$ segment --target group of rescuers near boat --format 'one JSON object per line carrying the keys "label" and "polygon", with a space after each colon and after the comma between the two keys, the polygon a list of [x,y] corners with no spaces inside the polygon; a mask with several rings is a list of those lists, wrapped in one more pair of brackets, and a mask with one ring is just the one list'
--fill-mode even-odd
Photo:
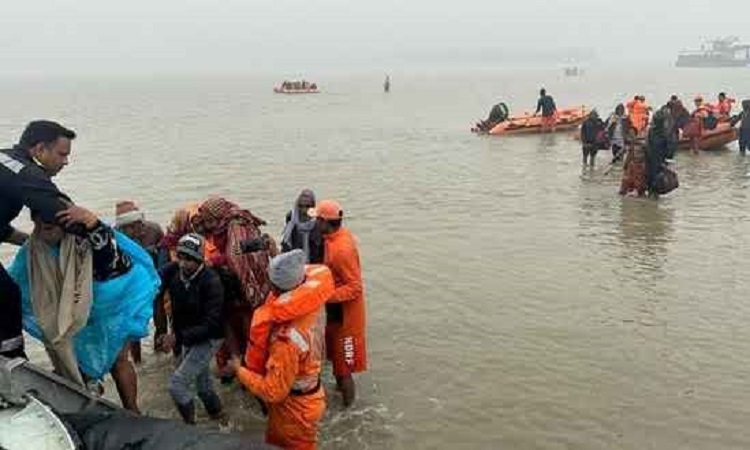
{"label": "group of rescuers near boat", "polygon": [[[643,95],[637,95],[626,104],[619,104],[605,122],[595,108],[590,112],[580,128],[583,164],[593,166],[599,150],[612,150],[611,166],[624,159],[620,195],[647,195],[654,197],[669,192],[678,186],[677,175],[670,163],[681,139],[689,140],[694,153],[698,153],[700,140],[706,132],[715,129],[720,122],[728,122],[733,127],[739,124],[739,149],[743,156],[750,147],[750,100],[742,100],[742,112],[732,116],[732,109],[735,101],[723,92],[718,95],[715,105],[705,102],[703,96],[695,96],[694,101],[695,109],[690,113],[677,95],[673,95],[666,104],[654,112]],[[553,131],[558,122],[558,111],[553,97],[542,87],[534,116],[541,114],[541,131]],[[482,129],[487,129],[510,118],[507,105],[500,103],[493,107],[487,120],[482,123]],[[638,138],[644,138],[645,145],[636,145]]]}
{"label": "group of rescuers near boat", "polygon": [[[326,409],[326,389],[321,384],[321,370],[327,357],[346,408],[355,401],[355,384],[352,375],[366,371],[365,295],[356,238],[343,224],[344,212],[337,200],[316,201],[313,191],[303,189],[287,216],[279,250],[274,239],[259,230],[266,223],[248,210],[224,198],[215,197],[177,210],[165,233],[158,224],[148,221],[133,200],[116,202],[116,224],[113,229],[88,209],[76,204],[51,181],[68,164],[75,132],[55,122],[40,119],[29,124],[14,148],[0,151],[0,241],[26,249],[25,266],[17,273],[0,265],[0,355],[10,358],[26,358],[22,331],[29,318],[38,321],[42,330],[41,339],[58,374],[91,389],[102,386],[75,365],[77,348],[68,329],[85,330],[97,313],[97,294],[110,285],[128,279],[143,260],[135,254],[142,251],[150,257],[147,270],[158,276],[150,306],[156,330],[153,348],[176,357],[176,366],[167,387],[183,421],[192,424],[196,422],[195,395],[201,400],[210,418],[226,426],[229,418],[212,384],[211,360],[215,358],[221,383],[239,382],[249,394],[257,398],[268,418],[266,442],[283,448],[306,449],[316,448],[318,425]],[[110,369],[124,407],[138,414],[136,374],[132,362],[141,362],[139,335],[124,342]],[[82,291],[93,297],[83,315],[89,322],[61,330],[61,323],[74,321]],[[30,211],[34,229],[29,235],[10,225],[25,205]],[[138,251],[122,251],[124,241],[139,243]],[[22,307],[22,299],[30,294],[32,309]],[[36,263],[50,260],[47,255],[53,255],[53,264],[40,267]]]}

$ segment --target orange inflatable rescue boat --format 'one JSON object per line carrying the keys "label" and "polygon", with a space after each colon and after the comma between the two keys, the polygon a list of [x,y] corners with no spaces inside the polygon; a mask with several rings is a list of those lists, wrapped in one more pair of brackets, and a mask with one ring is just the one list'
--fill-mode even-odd
{"label": "orange inflatable rescue boat", "polygon": [[[495,125],[488,131],[482,131],[476,128],[472,131],[479,134],[502,135],[537,134],[543,133],[543,118],[539,116],[526,115],[522,116],[511,117],[506,120]],[[580,126],[588,115],[589,111],[585,106],[575,108],[561,109],[557,111],[557,120],[556,126],[550,131],[555,132],[560,132],[573,130]]]}
{"label": "orange inflatable rescue boat", "polygon": [[[716,151],[723,150],[729,144],[738,139],[738,130],[730,125],[728,122],[720,122],[715,129],[709,130],[704,130],[698,142],[698,149],[702,151]],[[677,147],[678,150],[690,151],[692,148],[691,138],[681,137]],[[640,138],[635,142],[641,145],[646,145],[646,137]]]}

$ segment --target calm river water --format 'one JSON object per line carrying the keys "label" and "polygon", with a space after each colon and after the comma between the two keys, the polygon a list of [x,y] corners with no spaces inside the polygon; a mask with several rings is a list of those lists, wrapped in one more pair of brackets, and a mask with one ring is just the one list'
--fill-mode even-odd
{"label": "calm river water", "polygon": [[[358,379],[361,395],[354,410],[343,412],[335,395],[321,432],[324,449],[452,449],[750,449],[748,368],[750,364],[750,306],[747,295],[750,247],[748,161],[737,154],[736,144],[724,151],[677,157],[681,188],[657,202],[618,197],[619,173],[581,170],[579,145],[567,135],[480,139],[467,131],[498,100],[508,101],[515,113],[531,109],[543,83],[561,106],[588,104],[607,115],[618,101],[642,92],[653,105],[663,103],[670,94],[714,96],[721,90],[750,97],[750,78],[742,71],[590,71],[580,78],[564,78],[559,71],[479,70],[393,73],[393,92],[382,94],[382,74],[322,75],[315,79],[325,92],[317,96],[277,97],[270,90],[279,79],[260,75],[109,80],[11,81],[1,84],[0,139],[14,143],[28,119],[56,118],[78,131],[72,162],[57,181],[77,201],[111,219],[116,199],[137,200],[150,219],[166,223],[175,207],[216,194],[225,195],[270,221],[267,231],[277,235],[297,192],[306,186],[342,202],[360,242],[367,285],[371,370]],[[165,387],[172,361],[147,351],[141,373],[141,405],[151,415],[176,417]],[[252,432],[263,428],[256,406],[235,388],[221,388],[238,428]]]}

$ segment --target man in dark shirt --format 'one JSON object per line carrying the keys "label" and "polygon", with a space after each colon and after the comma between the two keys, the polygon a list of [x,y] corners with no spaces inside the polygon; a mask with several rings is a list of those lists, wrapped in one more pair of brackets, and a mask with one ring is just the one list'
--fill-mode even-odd
{"label": "man in dark shirt", "polygon": [[541,111],[542,115],[542,129],[545,131],[551,131],[556,126],[557,112],[556,105],[553,97],[547,94],[546,89],[542,88],[540,91],[540,97],[538,101],[536,110],[534,115],[537,116]]}
{"label": "man in dark shirt", "polygon": [[[24,233],[11,227],[11,223],[25,206],[37,212],[42,220],[49,223],[56,222],[57,215],[73,204],[71,200],[56,187],[51,178],[57,175],[68,163],[72,141],[77,136],[74,132],[57,123],[49,121],[34,121],[29,124],[23,133],[18,144],[11,149],[0,150],[0,243],[6,242],[21,246],[28,236]],[[25,357],[21,321],[20,292],[18,288],[8,275],[5,269],[0,264],[0,355],[8,357]]]}

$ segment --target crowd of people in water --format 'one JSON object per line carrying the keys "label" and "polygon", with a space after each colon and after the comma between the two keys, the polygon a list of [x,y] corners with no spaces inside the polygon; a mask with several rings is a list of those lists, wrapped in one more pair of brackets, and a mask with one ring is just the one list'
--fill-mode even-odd
{"label": "crowd of people in water", "polygon": [[[147,336],[153,319],[155,350],[174,356],[176,368],[165,384],[181,418],[188,424],[196,423],[196,396],[209,416],[222,427],[228,427],[230,417],[214,388],[214,377],[226,384],[239,383],[249,395],[257,398],[267,416],[266,442],[285,448],[304,449],[316,448],[318,424],[326,409],[326,390],[321,381],[321,369],[329,360],[344,407],[352,406],[357,392],[353,375],[367,370],[365,296],[356,237],[346,228],[343,208],[337,200],[318,200],[311,190],[303,190],[288,213],[279,242],[262,229],[267,223],[253,212],[225,198],[213,197],[177,209],[166,229],[147,219],[134,201],[116,201],[114,226],[108,225],[91,211],[75,203],[51,181],[68,163],[75,132],[52,121],[35,121],[28,125],[16,146],[0,153],[0,241],[21,247],[8,271],[0,265],[0,355],[9,358],[26,358],[23,330],[42,341],[56,373],[85,389],[100,392],[102,376],[111,373],[124,408],[140,414],[137,398],[138,381],[134,366],[143,360],[139,340]],[[29,234],[10,225],[25,205],[31,212],[33,227]]]}
{"label": "crowd of people in water", "polygon": [[596,110],[591,111],[581,126],[580,135],[583,163],[594,167],[597,151],[610,149],[612,155],[611,166],[623,160],[623,172],[620,194],[643,196],[647,194],[653,197],[670,192],[680,186],[672,162],[680,142],[688,142],[693,153],[699,153],[701,140],[724,123],[728,129],[740,124],[739,137],[740,152],[744,154],[750,141],[750,121],[744,120],[750,110],[750,99],[742,102],[742,113],[731,115],[735,100],[722,93],[718,95],[715,105],[705,102],[702,96],[695,96],[693,112],[688,110],[678,96],[674,95],[662,106],[655,110],[647,104],[645,96],[637,95],[625,105],[619,104],[607,119],[603,120]]}
{"label": "crowd of people in water", "polygon": [[[654,110],[643,95],[636,95],[627,103],[617,105],[612,113],[604,120],[595,108],[583,117],[577,138],[581,141],[583,165],[593,167],[598,151],[607,150],[611,152],[612,158],[607,173],[621,161],[624,167],[619,194],[657,197],[672,191],[679,186],[678,176],[672,163],[676,151],[681,143],[687,144],[694,153],[698,153],[703,139],[716,129],[731,130],[738,125],[739,150],[743,155],[750,147],[750,111],[750,100],[741,101],[742,111],[733,115],[733,106],[737,102],[722,91],[713,104],[706,102],[701,95],[693,98],[694,108],[691,112],[675,94],[662,106]],[[519,122],[519,127],[528,126],[529,119],[540,115],[539,132],[555,132],[560,124],[560,115],[554,99],[545,89],[541,89],[535,112]],[[477,124],[473,130],[482,133],[487,133],[499,124],[511,119],[507,105],[499,102],[492,109],[487,119]],[[729,141],[735,140],[735,135],[731,133]]]}

